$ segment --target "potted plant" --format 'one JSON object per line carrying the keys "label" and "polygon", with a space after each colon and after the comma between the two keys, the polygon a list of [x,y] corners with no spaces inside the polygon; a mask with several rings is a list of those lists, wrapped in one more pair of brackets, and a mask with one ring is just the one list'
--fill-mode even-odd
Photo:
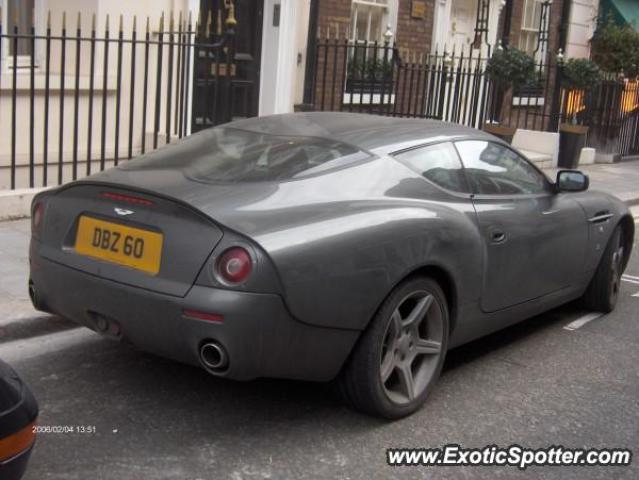
{"label": "potted plant", "polygon": [[[535,63],[533,58],[524,52],[515,48],[498,48],[487,62],[486,73],[494,86],[494,96],[493,101],[497,108],[496,118],[500,120],[503,109],[503,104],[507,98],[507,93],[512,89],[517,89],[529,84],[534,79],[535,73]],[[494,134],[509,142],[511,141],[516,129],[515,127],[508,127],[495,123],[485,123],[484,130]]]}
{"label": "potted plant", "polygon": [[587,101],[586,97],[590,94],[591,89],[599,84],[601,80],[601,71],[594,61],[587,59],[569,59],[563,66],[561,70],[561,83],[569,100],[566,106],[567,112],[571,116],[570,121],[559,125],[560,141],[558,167],[573,169],[577,166],[581,150],[586,145],[586,136],[588,132],[588,126],[578,124],[577,115],[582,109],[582,103]]}

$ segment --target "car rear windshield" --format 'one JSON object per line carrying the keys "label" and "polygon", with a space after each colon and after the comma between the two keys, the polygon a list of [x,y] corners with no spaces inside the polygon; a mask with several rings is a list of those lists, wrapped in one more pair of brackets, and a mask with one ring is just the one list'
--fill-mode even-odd
{"label": "car rear windshield", "polygon": [[275,135],[229,128],[213,128],[194,135],[181,144],[177,144],[170,155],[168,149],[153,160],[154,154],[130,163],[129,169],[146,168],[181,168],[186,176],[195,180],[212,183],[272,181],[296,179],[316,174],[330,169],[343,167],[370,158],[369,154],[347,144],[334,140],[316,137]]}

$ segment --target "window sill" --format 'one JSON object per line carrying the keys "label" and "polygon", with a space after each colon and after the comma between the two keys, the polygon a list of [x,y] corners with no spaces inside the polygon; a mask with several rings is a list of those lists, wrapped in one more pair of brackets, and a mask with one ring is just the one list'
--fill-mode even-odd
{"label": "window sill", "polygon": [[543,96],[538,96],[540,97],[534,96],[529,97],[523,96],[525,97],[513,97],[512,101],[512,105],[514,106],[529,107],[527,106],[535,107],[539,107],[544,106],[545,100]]}
{"label": "window sill", "polygon": [[381,105],[394,104],[395,100],[395,94],[386,93],[382,95],[381,93],[376,93],[372,94],[368,93],[344,93],[343,98],[343,103],[356,105],[360,103],[364,105]]}

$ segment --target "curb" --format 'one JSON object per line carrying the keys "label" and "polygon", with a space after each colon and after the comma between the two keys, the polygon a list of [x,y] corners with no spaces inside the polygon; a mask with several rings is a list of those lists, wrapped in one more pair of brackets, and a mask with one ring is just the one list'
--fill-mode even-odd
{"label": "curb", "polygon": [[36,194],[47,189],[47,188],[31,188],[27,189],[21,189],[0,191],[0,221],[4,221],[15,220],[29,217],[30,215],[31,202]]}

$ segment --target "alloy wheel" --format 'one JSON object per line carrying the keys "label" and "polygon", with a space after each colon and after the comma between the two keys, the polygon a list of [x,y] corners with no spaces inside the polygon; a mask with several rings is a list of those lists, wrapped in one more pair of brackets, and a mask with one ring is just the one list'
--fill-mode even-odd
{"label": "alloy wheel", "polygon": [[624,252],[623,239],[623,235],[618,235],[618,241],[614,248],[614,249],[611,261],[611,276],[610,280],[611,284],[610,294],[611,296],[611,304],[615,304],[619,293],[621,281],[623,257]]}
{"label": "alloy wheel", "polygon": [[392,313],[383,343],[380,361],[380,375],[383,388],[390,401],[401,405],[409,403],[423,393],[437,369],[438,362],[442,352],[444,329],[441,307],[434,295],[425,291],[416,291],[406,296]]}

